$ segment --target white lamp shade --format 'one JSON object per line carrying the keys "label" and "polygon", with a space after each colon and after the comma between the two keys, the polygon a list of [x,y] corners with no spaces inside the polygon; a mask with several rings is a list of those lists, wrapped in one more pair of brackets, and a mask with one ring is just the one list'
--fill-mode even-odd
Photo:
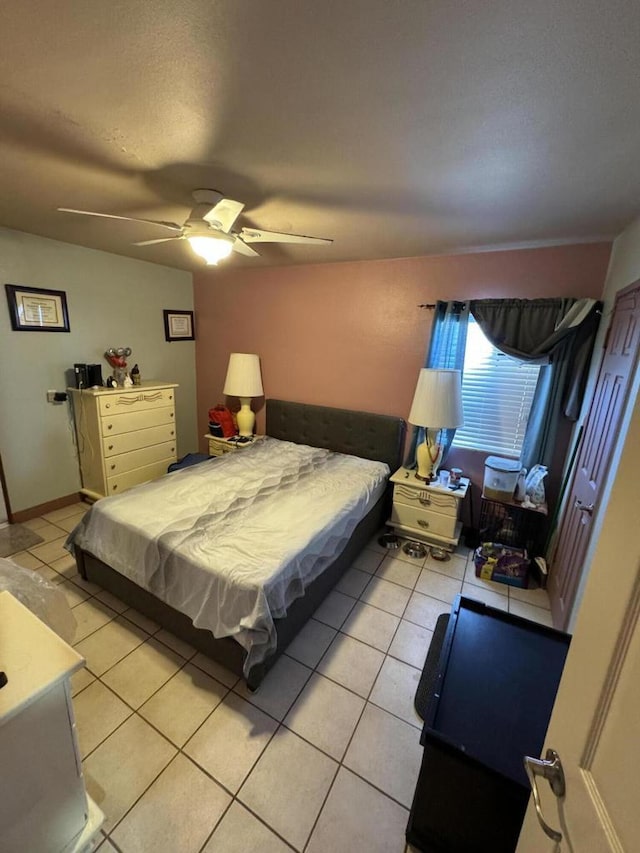
{"label": "white lamp shade", "polygon": [[260,369],[259,356],[255,354],[237,353],[231,353],[223,392],[226,395],[240,397],[258,397],[263,395],[263,388]]}
{"label": "white lamp shade", "polygon": [[408,419],[411,424],[433,429],[456,428],[462,426],[464,422],[462,401],[461,370],[423,368],[420,372],[411,408]]}

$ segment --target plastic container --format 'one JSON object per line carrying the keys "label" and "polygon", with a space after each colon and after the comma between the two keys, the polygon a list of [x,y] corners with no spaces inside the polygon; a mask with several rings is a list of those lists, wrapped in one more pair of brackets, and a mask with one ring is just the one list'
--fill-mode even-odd
{"label": "plastic container", "polygon": [[520,460],[512,460],[494,456],[489,456],[485,461],[483,492],[484,496],[490,500],[507,501],[512,500],[521,468]]}

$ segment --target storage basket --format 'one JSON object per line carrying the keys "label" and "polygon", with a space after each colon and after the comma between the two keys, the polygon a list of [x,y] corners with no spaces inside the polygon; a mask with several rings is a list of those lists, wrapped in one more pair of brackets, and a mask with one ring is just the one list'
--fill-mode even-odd
{"label": "storage basket", "polygon": [[485,542],[478,547],[474,554],[475,573],[477,577],[517,587],[526,588],[528,584],[528,579],[530,563],[526,550],[507,547],[499,543]]}

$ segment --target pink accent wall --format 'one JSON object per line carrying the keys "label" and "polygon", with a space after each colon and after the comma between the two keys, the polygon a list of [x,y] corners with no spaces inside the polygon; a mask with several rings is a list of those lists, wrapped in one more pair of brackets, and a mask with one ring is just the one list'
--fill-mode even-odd
{"label": "pink accent wall", "polygon": [[[207,269],[195,274],[197,396],[200,434],[207,432],[207,408],[223,400],[222,391],[230,351],[260,354],[265,394],[269,397],[390,414],[407,418],[419,370],[425,359],[433,312],[416,306],[442,299],[575,296],[599,298],[602,294],[611,246],[607,243],[405,259],[262,268],[232,267]],[[264,430],[263,401],[255,401],[258,433]]]}

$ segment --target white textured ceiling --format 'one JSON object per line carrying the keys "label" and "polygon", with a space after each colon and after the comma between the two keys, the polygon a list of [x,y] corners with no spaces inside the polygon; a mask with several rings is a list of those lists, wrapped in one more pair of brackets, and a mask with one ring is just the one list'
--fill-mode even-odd
{"label": "white textured ceiling", "polygon": [[183,222],[191,206],[190,190],[209,186],[247,204],[239,224],[334,238],[333,247],[260,245],[261,259],[233,256],[226,264],[256,265],[413,256],[524,242],[585,240],[617,234],[640,210],[640,3],[612,0],[260,0],[25,0],[2,4],[0,15],[0,225],[190,270],[202,266],[184,243],[134,248],[132,241],[164,236],[154,226],[78,217],[55,212],[61,206]]}

